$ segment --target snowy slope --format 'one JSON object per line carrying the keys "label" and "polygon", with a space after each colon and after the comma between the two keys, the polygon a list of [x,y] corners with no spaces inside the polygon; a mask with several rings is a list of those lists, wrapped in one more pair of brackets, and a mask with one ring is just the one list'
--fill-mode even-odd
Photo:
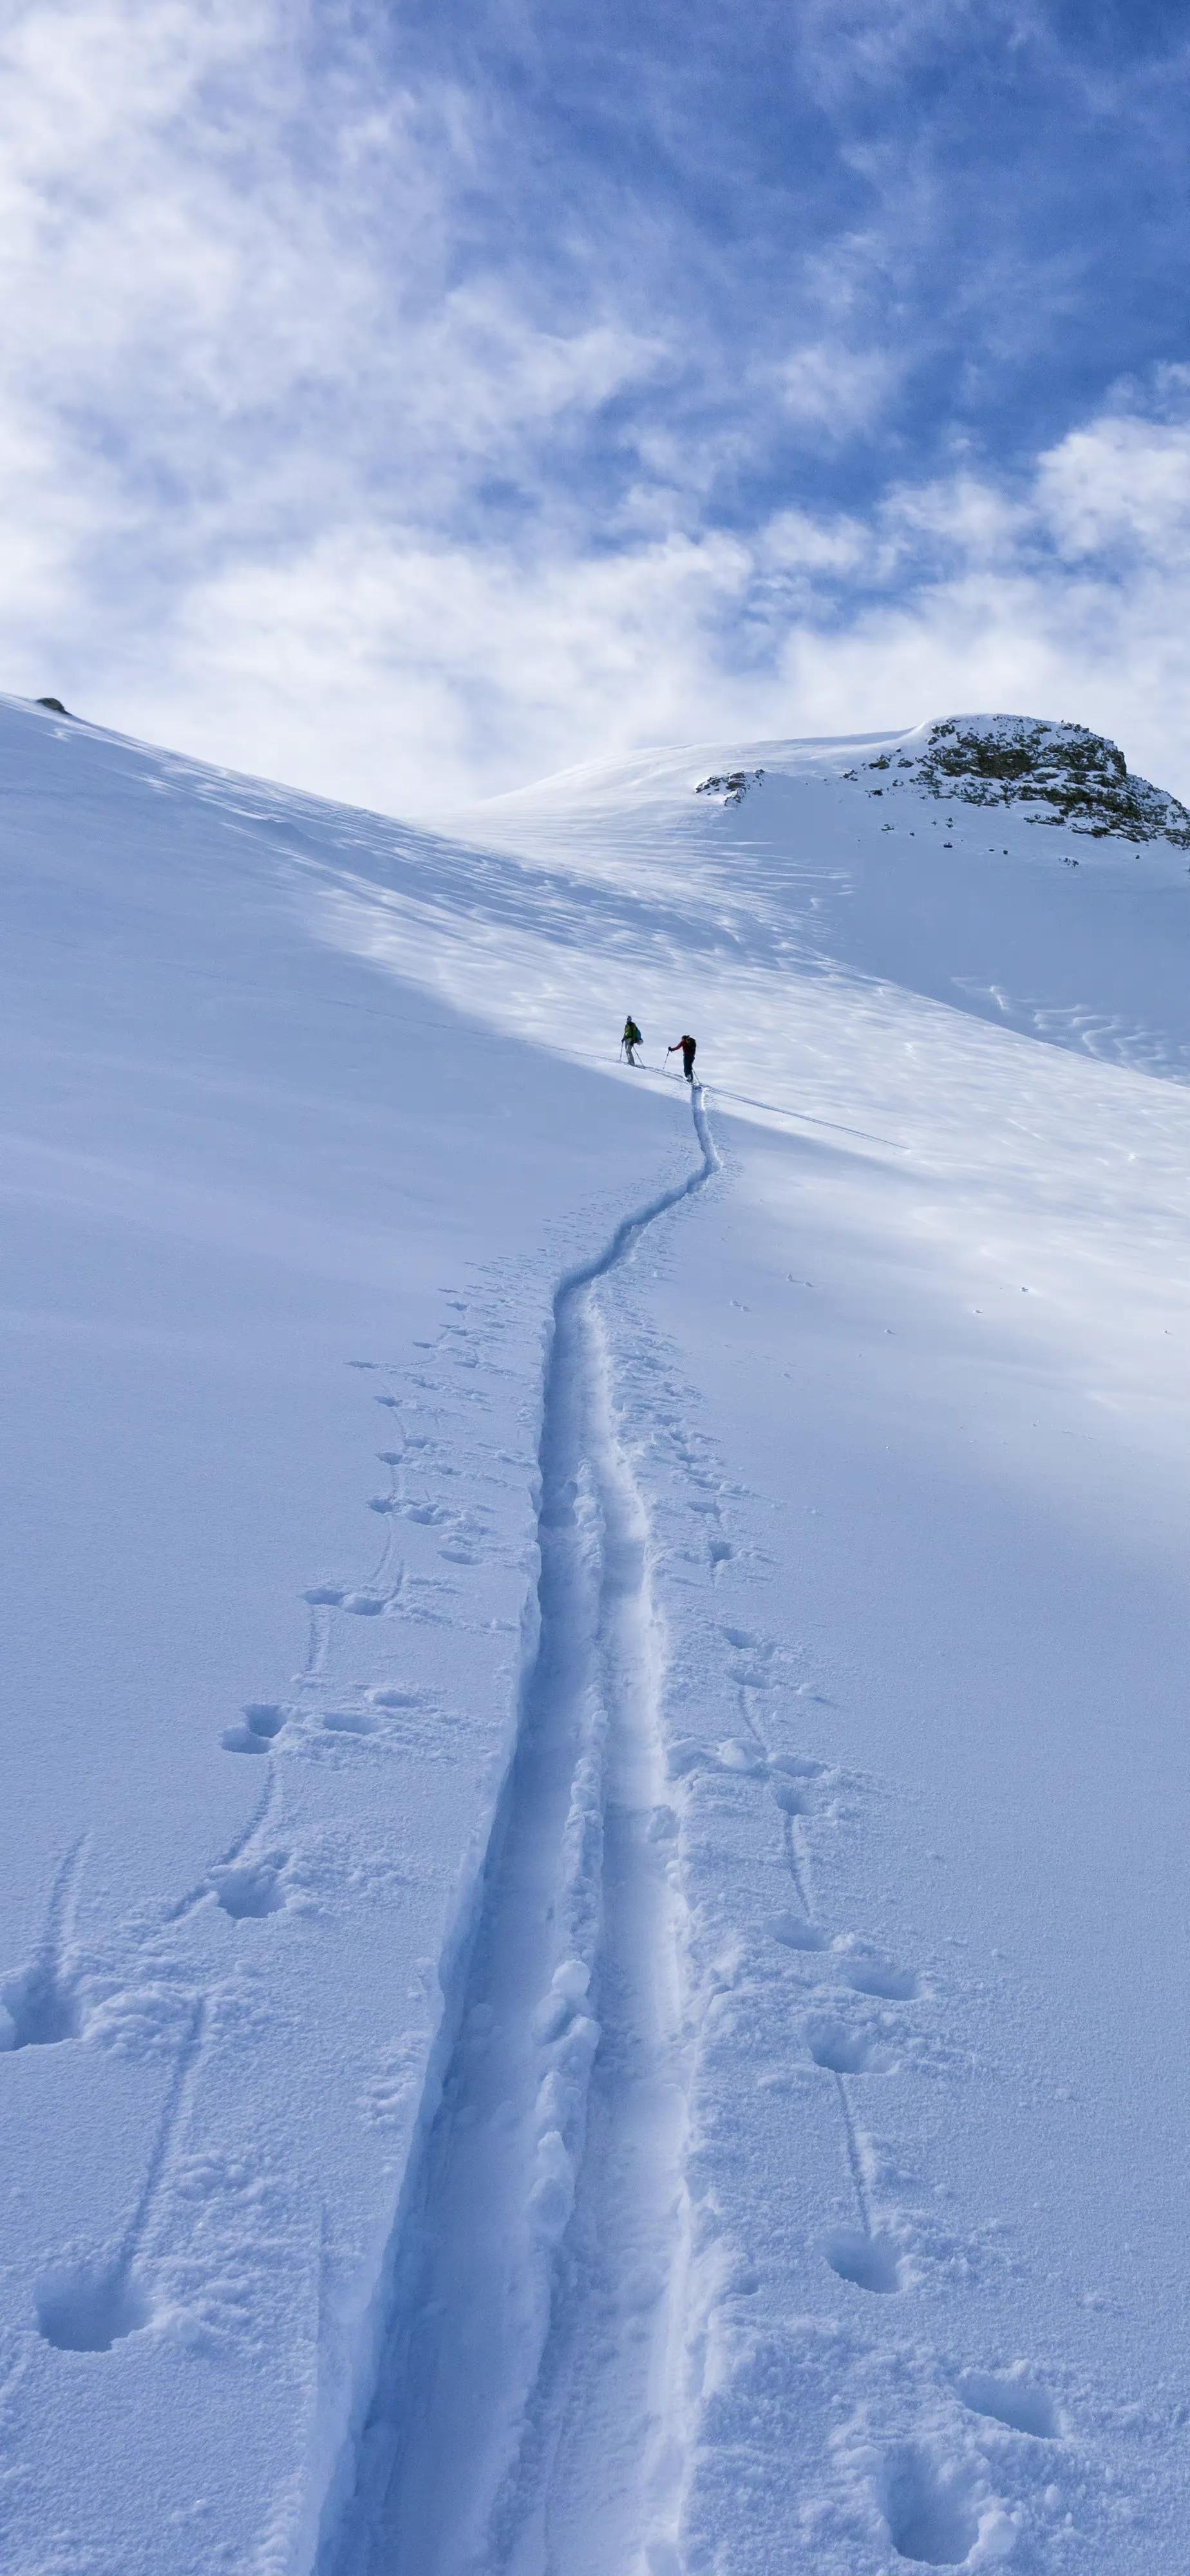
{"label": "snowy slope", "polygon": [[[1061,755],[1079,728],[1029,727],[1025,778],[984,776],[965,754],[985,733],[1012,746],[1019,720],[972,718],[896,736],[826,744],[703,745],[580,770],[486,805],[461,821],[504,848],[552,863],[564,858],[605,892],[679,901],[687,940],[727,968],[752,955],[829,983],[842,974],[897,986],[1106,1060],[1184,1077],[1190,1069],[1190,1013],[1186,974],[1190,818],[1176,802],[1131,779],[1124,793],[1087,796],[1081,760],[1071,769]],[[1049,773],[1032,748],[1033,737],[1057,745]],[[940,767],[939,751],[950,753],[955,775]]]}
{"label": "snowy slope", "polygon": [[[706,745],[579,773],[421,832],[202,768],[9,702],[0,719],[6,827],[9,1701],[4,1819],[0,2561],[5,2568],[519,2576],[885,2576],[907,2564],[1127,2572],[1179,2568],[1186,2517],[1184,1891],[1187,1449],[1188,871],[1179,810],[1140,795],[1096,838],[1119,774],[1060,727],[1033,738],[1006,802],[971,743],[1020,744],[1020,728],[959,719],[965,769],[940,775],[938,730],[848,745]],[[683,1027],[698,1034],[706,1102],[658,1066]],[[653,1071],[617,1068],[614,1036],[631,1006]]]}

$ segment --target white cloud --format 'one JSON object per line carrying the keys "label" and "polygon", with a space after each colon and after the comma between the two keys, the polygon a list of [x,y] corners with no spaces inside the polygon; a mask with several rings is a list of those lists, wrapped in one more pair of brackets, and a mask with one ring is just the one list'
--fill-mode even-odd
{"label": "white cloud", "polygon": [[630,552],[518,560],[354,527],[337,530],[282,566],[239,567],[190,592],[166,665],[126,671],[121,695],[137,709],[134,729],[315,788],[400,810],[494,789],[597,748],[711,725],[718,687],[727,691],[737,722],[747,719],[750,692],[716,674],[714,633],[747,590],[750,552],[731,539],[666,537]]}
{"label": "white cloud", "polygon": [[[751,537],[666,535],[597,556],[547,544],[536,556],[427,544],[415,533],[342,528],[280,565],[242,566],[190,591],[163,668],[125,669],[120,691],[140,730],[323,790],[404,811],[492,791],[592,755],[659,740],[845,731],[975,706],[1079,718],[1121,739],[1132,763],[1180,792],[1190,791],[1190,749],[1183,717],[1190,671],[1181,568],[1155,543],[1124,572],[1053,553],[1055,465],[1050,455],[1012,501],[966,472],[951,485],[898,491],[873,524],[782,511]],[[1183,494],[1172,485],[1168,507],[1176,518]]]}
{"label": "white cloud", "polygon": [[796,350],[778,371],[782,405],[791,418],[836,438],[870,426],[882,414],[902,372],[891,352],[823,341],[807,343]]}
{"label": "white cloud", "polygon": [[1190,794],[1190,635],[1185,614],[1186,475],[1176,467],[1177,433],[1159,424],[1112,418],[1072,435],[1040,460],[1028,488],[1009,494],[966,473],[951,485],[897,493],[873,524],[870,560],[896,594],[853,600],[825,634],[805,619],[786,636],[781,655],[799,731],[834,730],[928,716],[961,706],[1080,719],[1121,742],[1131,765],[1185,796]]}
{"label": "white cloud", "polygon": [[[903,76],[906,68],[961,36],[976,15],[974,0],[802,0],[798,29],[801,57],[822,99],[833,102],[857,86],[882,85]],[[989,17],[1008,36],[1023,19],[1023,12],[998,5],[989,11],[985,4],[977,13],[985,26]]]}
{"label": "white cloud", "polygon": [[[395,809],[496,789],[598,752],[669,737],[841,730],[981,703],[1081,716],[1111,732],[1163,783],[1190,790],[1184,602],[1190,415],[1185,370],[1108,405],[1010,480],[967,460],[945,477],[905,473],[866,512],[755,502],[751,524],[716,525],[714,499],[782,437],[873,429],[898,379],[902,354],[862,335],[882,240],[843,231],[833,256],[803,263],[811,319],[779,357],[723,339],[705,358],[679,297],[654,306],[632,294],[632,208],[606,261],[585,241],[559,272],[524,244],[489,243],[469,208],[508,145],[494,107],[448,78],[396,79],[360,34],[322,62],[320,13],[255,0],[24,0],[0,50],[0,274],[7,370],[0,400],[0,501],[6,532],[3,680],[203,754]],[[933,43],[957,15],[947,2],[886,12],[856,0],[847,17],[862,78]],[[807,15],[808,36],[829,46],[826,7]]]}
{"label": "white cloud", "polygon": [[1168,565],[1176,559],[1183,567],[1190,552],[1190,420],[1154,420],[1132,414],[1111,414],[1071,433],[1041,462],[1038,503],[1063,555],[1072,560],[1122,549],[1134,560],[1139,557]]}

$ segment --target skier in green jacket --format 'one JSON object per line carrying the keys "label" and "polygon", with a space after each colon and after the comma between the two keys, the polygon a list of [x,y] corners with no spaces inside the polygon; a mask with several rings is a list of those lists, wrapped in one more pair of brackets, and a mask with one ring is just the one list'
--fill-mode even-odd
{"label": "skier in green jacket", "polygon": [[630,1014],[626,1020],[623,1033],[622,1044],[629,1064],[635,1066],[636,1060],[634,1049],[642,1043],[642,1033]]}

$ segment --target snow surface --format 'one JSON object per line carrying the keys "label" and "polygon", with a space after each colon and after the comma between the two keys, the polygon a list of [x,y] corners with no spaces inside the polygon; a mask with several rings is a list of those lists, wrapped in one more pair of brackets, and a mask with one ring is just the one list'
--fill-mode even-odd
{"label": "snow surface", "polygon": [[[1186,1977],[1189,887],[1184,850],[1093,839],[929,793],[915,770],[930,729],[841,744],[706,744],[570,774],[422,832],[214,771],[10,701],[0,708],[5,855],[7,1703],[0,1978],[0,2564],[6,2576],[888,2576],[907,2565],[1175,2576],[1187,2528]],[[666,1073],[662,1049],[691,1028],[706,1089]],[[627,1009],[646,1030],[646,1071],[614,1061]]]}

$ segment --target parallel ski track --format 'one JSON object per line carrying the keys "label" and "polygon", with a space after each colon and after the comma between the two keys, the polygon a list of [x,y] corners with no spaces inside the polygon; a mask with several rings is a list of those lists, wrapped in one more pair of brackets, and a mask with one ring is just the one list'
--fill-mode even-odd
{"label": "parallel ski track", "polygon": [[359,2447],[355,2492],[320,2553],[320,2576],[616,2576],[669,2563],[682,2465],[672,2426],[682,2281],[685,2102],[676,1900],[654,1828],[663,1777],[658,1723],[662,1654],[650,1593],[647,1518],[617,1426],[597,1290],[654,1222],[702,1189],[719,1166],[698,1084],[691,1099],[701,1163],[685,1180],[622,1220],[601,1256],[565,1277],[555,1293],[540,1435],[538,1643],[523,1689],[517,1746],[488,1855],[474,1936],[454,1998],[453,2044],[392,2253],[390,2307],[378,2372]]}

